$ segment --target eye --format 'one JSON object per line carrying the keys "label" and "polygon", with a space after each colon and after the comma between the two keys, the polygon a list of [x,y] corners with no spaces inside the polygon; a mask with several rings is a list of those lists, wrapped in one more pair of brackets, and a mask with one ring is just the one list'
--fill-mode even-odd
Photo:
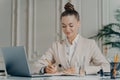
{"label": "eye", "polygon": [[70,25],[70,27],[73,27],[73,25]]}
{"label": "eye", "polygon": [[63,25],[62,28],[66,28],[67,27]]}
{"label": "eye", "polygon": [[70,22],[69,27],[73,27],[75,26],[71,23]]}

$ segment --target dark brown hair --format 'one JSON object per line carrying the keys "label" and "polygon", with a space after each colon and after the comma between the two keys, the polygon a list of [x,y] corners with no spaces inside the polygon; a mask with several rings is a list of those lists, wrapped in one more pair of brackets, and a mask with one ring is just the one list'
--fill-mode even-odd
{"label": "dark brown hair", "polygon": [[62,13],[60,17],[62,20],[62,17],[70,15],[74,15],[78,21],[80,20],[79,17],[79,13],[75,10],[73,5],[69,2],[67,3],[66,3],[64,7],[65,11],[63,12]]}

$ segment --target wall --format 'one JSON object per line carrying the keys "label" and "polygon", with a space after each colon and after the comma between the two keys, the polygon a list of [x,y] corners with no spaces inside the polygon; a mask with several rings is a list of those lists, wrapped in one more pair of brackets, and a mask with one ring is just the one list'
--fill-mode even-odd
{"label": "wall", "polygon": [[[11,43],[12,38],[10,37],[12,37],[11,30],[12,32],[11,25],[11,11],[12,13],[11,8],[11,0],[8,1],[0,0],[0,47],[8,46],[9,45],[10,47]],[[3,35],[4,35],[4,36],[3,37]]]}
{"label": "wall", "polygon": [[56,38],[56,34],[54,33],[56,33],[55,28],[56,30],[55,25],[56,27],[55,21],[56,23],[55,19],[56,21],[55,17],[56,19],[55,8],[55,2],[57,1],[53,0],[35,0],[34,3],[35,7],[34,10],[35,8],[34,12],[35,10],[34,15],[35,15],[34,20],[35,21],[34,24],[34,48],[37,53],[41,53],[41,54],[45,52],[50,46]]}
{"label": "wall", "polygon": [[[12,12],[11,8],[12,6],[11,2],[12,4],[12,0],[0,0],[0,47],[11,46],[12,44],[12,29],[11,24],[12,26],[11,22],[11,18]],[[1,62],[2,60],[3,62],[2,56],[0,53],[0,64]],[[3,65],[0,65],[1,68]]]}

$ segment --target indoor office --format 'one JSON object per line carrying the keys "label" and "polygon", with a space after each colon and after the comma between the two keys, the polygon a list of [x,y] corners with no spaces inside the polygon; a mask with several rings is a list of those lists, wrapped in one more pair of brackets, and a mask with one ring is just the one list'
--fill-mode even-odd
{"label": "indoor office", "polygon": [[72,80],[81,79],[89,80],[116,79],[120,80],[120,21],[120,0],[0,0],[0,79],[5,80],[19,80],[17,79],[34,80],[38,79],[41,80],[69,80],[74,79]]}

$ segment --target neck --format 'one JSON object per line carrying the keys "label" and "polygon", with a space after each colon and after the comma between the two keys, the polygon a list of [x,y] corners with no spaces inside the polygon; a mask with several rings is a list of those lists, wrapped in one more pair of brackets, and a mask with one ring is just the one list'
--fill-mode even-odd
{"label": "neck", "polygon": [[78,34],[74,35],[73,37],[67,38],[69,43],[72,44],[73,41],[77,35]]}

